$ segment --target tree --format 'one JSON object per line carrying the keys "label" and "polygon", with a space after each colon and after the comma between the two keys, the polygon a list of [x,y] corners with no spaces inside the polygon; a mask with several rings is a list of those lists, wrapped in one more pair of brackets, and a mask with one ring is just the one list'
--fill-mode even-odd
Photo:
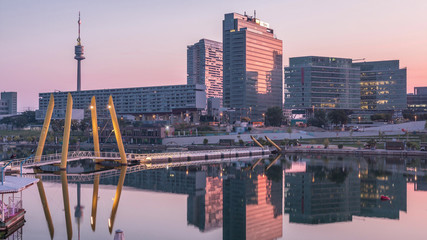
{"label": "tree", "polygon": [[208,139],[206,137],[203,141],[203,144],[206,145],[208,144]]}
{"label": "tree", "polygon": [[282,122],[283,118],[283,113],[281,108],[276,106],[277,107],[272,107],[268,108],[266,113],[265,116],[265,122],[266,126],[280,126]]}
{"label": "tree", "polygon": [[366,144],[369,148],[374,149],[376,147],[377,141],[374,139],[369,139],[366,143]]}
{"label": "tree", "polygon": [[79,130],[83,132],[86,131],[87,128],[91,126],[91,120],[86,118],[80,121]]}
{"label": "tree", "polygon": [[50,126],[51,124],[51,127],[54,132],[55,133],[59,133],[63,131],[65,121],[63,119],[59,119],[57,120],[52,120]]}
{"label": "tree", "polygon": [[337,125],[342,124],[346,124],[348,121],[348,117],[349,113],[347,111],[343,110],[331,110],[333,111],[329,112],[327,116],[330,121],[334,124]]}
{"label": "tree", "polygon": [[292,129],[290,126],[287,128],[287,132],[289,135],[290,140],[291,139]]}
{"label": "tree", "polygon": [[321,127],[326,125],[327,123],[326,112],[323,110],[316,110],[314,114],[314,117],[309,118],[307,122],[309,125],[317,127]]}
{"label": "tree", "polygon": [[388,113],[378,113],[380,114],[375,114],[370,117],[372,121],[382,121],[386,122],[387,121],[391,121],[392,119],[392,115]]}
{"label": "tree", "polygon": [[379,131],[378,134],[379,141],[383,141],[385,136],[385,135],[384,131]]}
{"label": "tree", "polygon": [[14,116],[6,117],[1,120],[0,119],[0,123],[4,124],[8,124],[13,125],[13,126],[18,128],[22,128],[30,124],[35,123],[36,123],[35,115],[35,111],[26,111],[22,113],[22,114]]}

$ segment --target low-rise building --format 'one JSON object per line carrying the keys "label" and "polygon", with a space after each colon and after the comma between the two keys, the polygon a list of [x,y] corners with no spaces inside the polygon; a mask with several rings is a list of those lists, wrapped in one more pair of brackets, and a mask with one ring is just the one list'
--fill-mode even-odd
{"label": "low-rise building", "polygon": [[64,92],[55,92],[39,93],[39,110],[36,114],[36,119],[43,119],[45,115],[49,102],[50,95],[53,94],[55,101],[55,109],[66,110],[68,92],[72,94],[73,100],[73,109],[81,109],[85,110],[85,116],[90,118],[90,108],[91,98],[95,95],[97,107],[98,118],[109,118],[109,112],[107,108],[109,95],[113,97],[116,112],[118,116],[133,115],[142,120],[164,120],[172,122],[178,121],[197,122],[200,111],[206,109],[206,94],[204,85],[192,84],[194,85],[174,85],[147,87],[125,88],[91,90]]}
{"label": "low-rise building", "polygon": [[[171,126],[156,124],[148,124],[150,125],[132,126],[125,126],[120,129],[122,138],[124,144],[162,144],[163,139],[168,136],[172,136],[175,129]],[[116,141],[112,126],[110,126],[103,129],[99,133],[99,139],[100,143],[112,143]]]}

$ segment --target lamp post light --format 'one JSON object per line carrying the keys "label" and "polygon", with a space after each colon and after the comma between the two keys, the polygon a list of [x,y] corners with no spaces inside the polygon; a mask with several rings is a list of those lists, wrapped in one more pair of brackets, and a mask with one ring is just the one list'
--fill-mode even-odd
{"label": "lamp post light", "polygon": [[415,120],[416,122],[417,120],[417,115],[414,116]]}
{"label": "lamp post light", "polygon": [[360,125],[361,120],[361,116],[359,116],[358,118],[358,122]]}
{"label": "lamp post light", "polygon": [[262,113],[264,126],[265,126],[265,113]]}

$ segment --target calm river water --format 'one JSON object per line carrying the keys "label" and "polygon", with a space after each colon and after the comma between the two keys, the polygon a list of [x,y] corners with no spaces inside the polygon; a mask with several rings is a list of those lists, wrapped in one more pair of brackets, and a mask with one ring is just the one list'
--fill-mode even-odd
{"label": "calm river water", "polygon": [[[137,170],[131,167],[106,171],[100,175],[97,204],[93,207],[93,195],[96,178],[92,173],[95,165],[84,162],[70,164],[67,176],[50,173],[40,175],[46,198],[46,204],[42,204],[38,186],[34,185],[25,191],[23,196],[26,222],[21,230],[23,239],[113,239],[116,229],[122,229],[126,239],[299,239],[406,239],[426,239],[427,207],[427,183],[425,159],[406,158],[317,156],[283,156],[270,166],[274,155],[258,162],[258,158],[229,161],[214,164],[151,170]],[[121,181],[123,186],[120,196],[116,196],[117,189],[121,188]],[[381,201],[381,196],[389,197],[390,201]],[[67,225],[67,211],[72,221]],[[45,209],[49,209],[52,221],[46,213]],[[63,207],[67,199],[70,207]],[[84,171],[81,175],[74,173]],[[68,199],[64,195],[68,191]]]}

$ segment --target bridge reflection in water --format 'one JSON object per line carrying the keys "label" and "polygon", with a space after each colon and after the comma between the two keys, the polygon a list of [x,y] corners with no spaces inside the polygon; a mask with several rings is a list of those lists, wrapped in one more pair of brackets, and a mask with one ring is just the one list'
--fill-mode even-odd
{"label": "bridge reflection in water", "polygon": [[[407,210],[406,193],[407,181],[414,182],[419,190],[426,189],[425,178],[418,177],[425,174],[418,169],[426,168],[416,160],[403,161],[394,159],[376,158],[324,157],[319,158],[312,156],[286,156],[279,158],[268,158],[238,159],[210,164],[187,166],[171,167],[160,169],[137,169],[125,166],[113,169],[101,170],[100,166],[83,163],[79,166],[93,178],[79,178],[70,173],[62,172],[60,176],[63,189],[64,205],[66,219],[70,218],[67,183],[93,184],[92,208],[90,223],[92,230],[96,230],[96,222],[98,195],[102,185],[116,185],[116,191],[108,223],[108,231],[112,233],[123,186],[153,191],[187,195],[187,223],[198,228],[201,233],[222,228],[223,239],[276,239],[283,236],[283,213],[289,214],[289,222],[301,224],[322,224],[347,221],[352,221],[354,217],[367,218],[374,217],[378,218],[399,219],[399,213]],[[39,189],[52,239],[54,230],[41,180]],[[45,182],[49,181],[58,182],[58,176],[50,173],[38,173],[38,177]],[[67,220],[67,238],[72,239],[72,230],[71,221]],[[381,194],[390,197],[392,201],[380,201]]]}

